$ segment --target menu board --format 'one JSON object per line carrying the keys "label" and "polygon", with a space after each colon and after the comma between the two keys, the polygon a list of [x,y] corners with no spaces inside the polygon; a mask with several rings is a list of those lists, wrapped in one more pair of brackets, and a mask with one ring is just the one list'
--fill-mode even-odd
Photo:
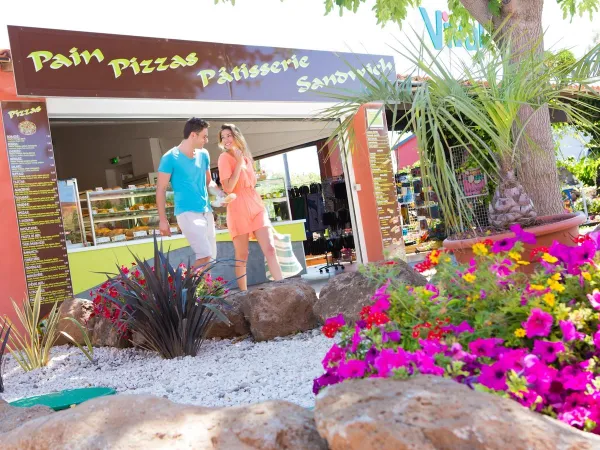
{"label": "menu board", "polygon": [[15,201],[29,299],[33,300],[39,287],[42,286],[42,303],[50,303],[72,297],[72,288],[65,239],[58,194],[56,169],[46,107],[44,102],[29,102],[7,101],[0,103]]}
{"label": "menu board", "polygon": [[367,122],[367,138],[370,163],[373,181],[384,251],[392,258],[404,258],[405,254],[396,186],[391,158],[391,153],[385,120],[382,110],[368,108],[366,112]]}

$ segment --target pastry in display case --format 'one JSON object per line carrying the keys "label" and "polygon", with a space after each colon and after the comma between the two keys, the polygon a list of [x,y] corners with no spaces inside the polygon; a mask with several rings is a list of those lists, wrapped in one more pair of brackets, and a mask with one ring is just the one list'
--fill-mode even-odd
{"label": "pastry in display case", "polygon": [[[145,184],[140,186],[131,186],[127,188],[98,188],[94,191],[88,190],[83,194],[81,199],[87,207],[83,214],[86,227],[88,241],[96,245],[147,238],[159,233],[159,217],[156,202],[156,187],[150,184]],[[181,234],[174,215],[174,200],[172,191],[168,190],[166,194],[166,210],[171,226],[171,234]]]}

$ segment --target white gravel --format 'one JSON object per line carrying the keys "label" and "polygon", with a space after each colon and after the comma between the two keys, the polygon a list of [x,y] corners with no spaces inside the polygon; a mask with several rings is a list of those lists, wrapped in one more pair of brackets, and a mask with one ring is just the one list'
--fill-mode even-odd
{"label": "white gravel", "polygon": [[275,399],[285,400],[307,407],[313,406],[312,379],[322,374],[321,360],[333,342],[321,335],[319,329],[308,332],[267,342],[255,343],[249,340],[233,343],[229,340],[207,341],[203,344],[197,356],[166,360],[146,351],[131,349],[95,348],[94,356],[98,365],[93,365],[77,348],[64,346],[53,348],[51,361],[47,367],[25,373],[11,357],[7,357],[3,371],[5,391],[0,397],[7,401],[69,389],[94,386],[104,386],[116,389],[118,393],[139,394],[150,394],[167,398],[175,402],[205,406],[228,406],[254,403]]}

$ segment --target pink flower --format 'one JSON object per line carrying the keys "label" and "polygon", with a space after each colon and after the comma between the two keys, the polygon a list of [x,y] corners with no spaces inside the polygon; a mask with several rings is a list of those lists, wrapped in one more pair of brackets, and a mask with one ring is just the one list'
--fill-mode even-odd
{"label": "pink flower", "polygon": [[598,289],[594,289],[592,294],[587,294],[587,296],[593,308],[597,310],[600,310],[600,292]]}
{"label": "pink flower", "polygon": [[323,368],[326,369],[332,365],[335,365],[341,361],[343,361],[345,357],[345,351],[336,344],[333,345],[326,355],[322,362]]}
{"label": "pink flower", "polygon": [[481,338],[469,343],[470,352],[479,357],[492,357],[496,356],[496,348],[503,343],[503,340],[498,338]]}
{"label": "pink flower", "polygon": [[590,417],[591,413],[588,409],[582,407],[578,407],[571,410],[558,414],[558,420],[568,424],[568,425],[576,427],[583,428],[585,424],[587,419]]}
{"label": "pink flower", "polygon": [[338,371],[338,375],[343,379],[356,378],[361,378],[364,376],[367,369],[367,363],[361,360],[347,360],[339,365]]}
{"label": "pink flower", "polygon": [[431,284],[427,284],[425,287],[425,290],[433,294],[430,298],[432,300],[433,300],[439,297],[439,290],[435,285]]}
{"label": "pink flower", "polygon": [[523,243],[532,245],[536,243],[536,237],[533,233],[527,232],[523,230],[520,224],[514,224],[510,227],[510,231],[514,233],[517,240]]}
{"label": "pink flower", "polygon": [[501,355],[499,359],[499,363],[504,367],[506,371],[513,370],[518,373],[524,369],[524,359],[527,354],[527,350],[523,349],[518,349],[514,350],[508,350]]}
{"label": "pink flower", "polygon": [[545,337],[550,333],[553,323],[553,318],[551,314],[545,312],[538,308],[533,308],[531,313],[526,322],[522,324],[526,331],[527,338],[531,338],[537,336]]}
{"label": "pink flower", "polygon": [[497,390],[503,390],[507,389],[506,378],[506,370],[501,362],[497,362],[491,365],[485,365],[481,368],[481,372],[478,378],[478,382],[483,385],[490,389]]}
{"label": "pink flower", "polygon": [[506,238],[495,241],[492,247],[492,252],[495,253],[509,252],[514,246],[517,241],[515,238]]}
{"label": "pink flower", "polygon": [[431,375],[442,376],[444,373],[444,368],[436,366],[435,361],[433,358],[422,351],[417,351],[414,355],[414,361],[420,373],[425,375],[429,374]]}
{"label": "pink flower", "polygon": [[600,348],[600,331],[597,331],[593,336],[594,345],[598,348]]}
{"label": "pink flower", "polygon": [[390,307],[389,297],[390,297],[387,293],[386,295],[381,297],[373,304],[371,308],[371,312],[383,312],[387,311]]}
{"label": "pink flower", "polygon": [[533,353],[546,363],[551,363],[556,361],[558,353],[561,353],[565,351],[565,348],[563,343],[559,341],[555,342],[536,340],[534,343]]}
{"label": "pink flower", "polygon": [[386,377],[390,375],[393,370],[401,367],[405,367],[408,363],[407,353],[403,349],[399,348],[397,352],[387,349],[382,350],[376,359],[374,365],[377,371],[378,377]]}
{"label": "pink flower", "polygon": [[357,325],[355,325],[355,331],[352,337],[352,341],[351,352],[355,353],[357,349],[362,340],[360,333],[361,328]]}
{"label": "pink flower", "polygon": [[575,325],[570,321],[560,321],[559,323],[563,336],[563,341],[569,342],[575,340],[581,340],[584,338],[584,334],[576,331]]}

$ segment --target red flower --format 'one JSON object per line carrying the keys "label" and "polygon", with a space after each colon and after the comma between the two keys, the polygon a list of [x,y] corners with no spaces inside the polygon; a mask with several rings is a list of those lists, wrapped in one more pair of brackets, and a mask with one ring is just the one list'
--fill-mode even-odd
{"label": "red flower", "polygon": [[360,314],[360,318],[363,320],[367,320],[368,316],[369,317],[371,310],[371,306],[364,306],[361,310]]}
{"label": "red flower", "polygon": [[369,315],[366,320],[367,322],[367,328],[371,328],[374,325],[378,325],[376,326],[387,324],[390,320],[389,318],[385,313],[381,312],[376,312]]}
{"label": "red flower", "polygon": [[336,334],[340,327],[336,324],[332,323],[322,327],[322,332],[325,336],[329,338],[333,338]]}
{"label": "red flower", "polygon": [[550,250],[546,247],[537,247],[533,249],[532,250],[530,254],[530,259],[533,260],[537,257],[538,254],[542,253],[546,253]]}

